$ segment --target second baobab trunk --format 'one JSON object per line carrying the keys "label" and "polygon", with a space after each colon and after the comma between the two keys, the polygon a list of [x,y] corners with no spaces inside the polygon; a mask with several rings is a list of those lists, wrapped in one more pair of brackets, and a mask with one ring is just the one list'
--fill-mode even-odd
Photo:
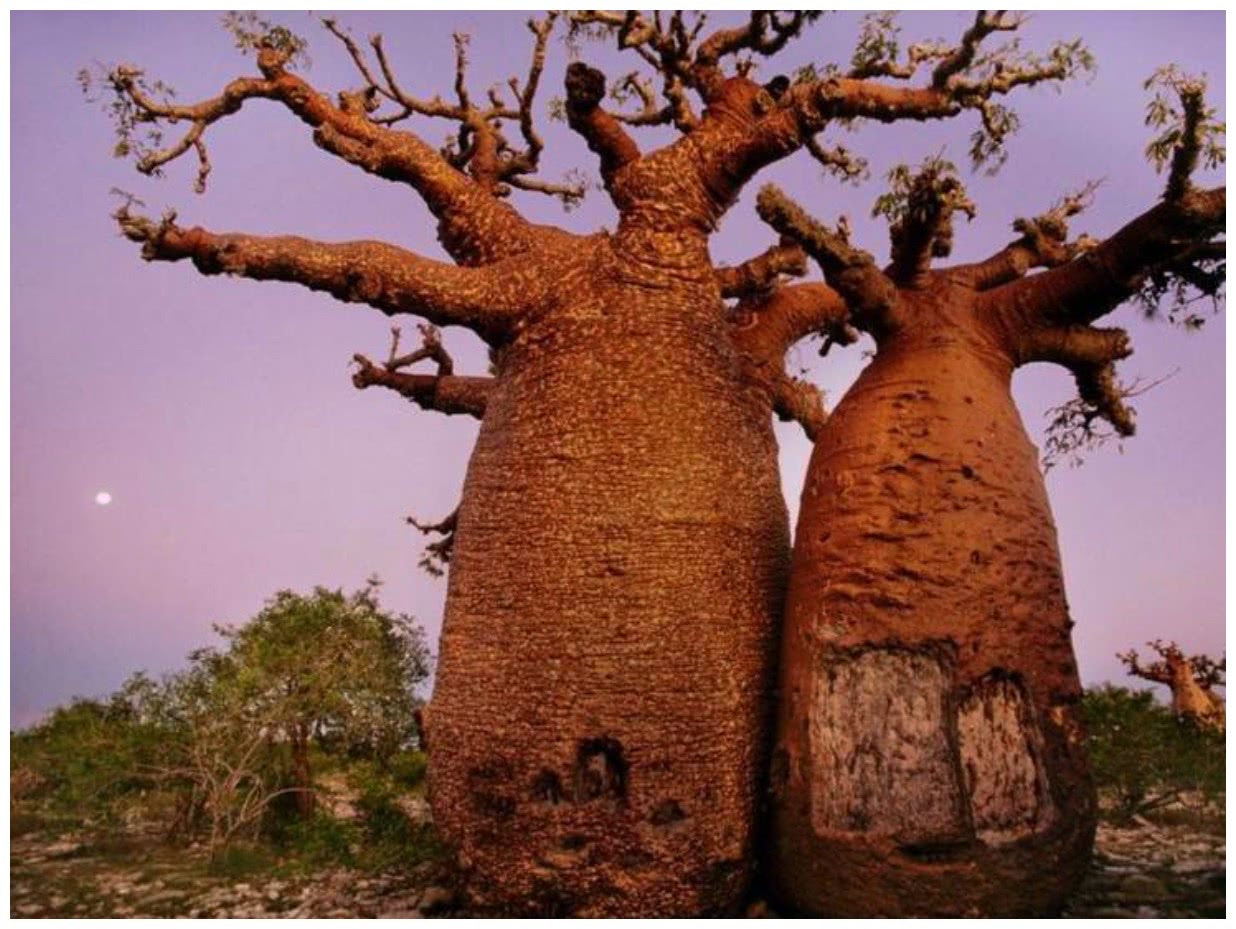
{"label": "second baobab trunk", "polygon": [[1086,872],[1097,810],[1084,750],[1079,683],[1055,530],[1038,461],[1009,393],[1014,368],[1036,360],[1064,364],[1076,377],[1080,396],[1066,425],[1089,432],[1097,419],[1124,436],[1134,429],[1113,365],[1132,351],[1124,331],[1092,326],[1156,274],[1206,284],[1216,255],[1209,240],[1223,227],[1225,191],[1193,189],[1187,155],[1176,155],[1164,200],[1105,241],[1067,242],[1067,219],[1082,209],[1091,189],[1035,219],[1016,223],[1022,237],[984,262],[933,271],[931,259],[948,255],[953,214],[974,211],[950,165],[934,158],[919,173],[893,172],[894,190],[881,203],[892,221],[892,263],[882,271],[841,232],[812,220],[772,187],[760,194],[761,216],[816,258],[856,328],[873,335],[878,352],[822,430],[807,473],[795,543],[783,636],[777,740],[771,771],[773,806],[768,872],[777,898],[794,909],[833,916],[1030,915],[1056,912]]}

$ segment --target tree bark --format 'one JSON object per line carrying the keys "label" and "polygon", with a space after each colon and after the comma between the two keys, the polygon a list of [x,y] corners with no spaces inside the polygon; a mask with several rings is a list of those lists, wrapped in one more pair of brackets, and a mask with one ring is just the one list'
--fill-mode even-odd
{"label": "tree bark", "polygon": [[510,912],[604,916],[730,912],[740,901],[749,876],[758,785],[766,757],[776,633],[788,561],[788,523],[780,491],[769,407],[745,386],[740,359],[729,335],[703,237],[678,236],[679,253],[673,266],[648,264],[605,236],[548,270],[569,299],[562,310],[536,319],[505,347],[466,478],[452,563],[436,684],[426,721],[431,744],[430,786],[436,824],[457,853],[476,904]]}
{"label": "tree bark", "polygon": [[298,814],[304,819],[312,817],[316,809],[315,797],[312,787],[311,763],[309,756],[309,742],[306,734],[299,730],[292,733],[290,742],[292,765],[292,780],[295,790],[295,801]]}
{"label": "tree bark", "polygon": [[899,295],[905,325],[880,340],[878,354],[833,413],[810,461],[796,537],[783,636],[777,744],[770,774],[773,806],[767,870],[778,902],[794,910],[835,916],[1030,915],[1056,911],[1084,874],[1095,829],[1095,802],[1084,755],[1078,679],[1055,531],[1037,459],[1009,393],[1014,361],[997,332],[986,332],[967,288],[941,286]]}

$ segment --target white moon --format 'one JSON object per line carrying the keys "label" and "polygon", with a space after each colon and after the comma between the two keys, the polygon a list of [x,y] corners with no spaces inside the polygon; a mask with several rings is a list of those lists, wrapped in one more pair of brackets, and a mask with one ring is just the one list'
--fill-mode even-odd
{"label": "white moon", "polygon": [[96,494],[95,499],[96,504],[100,506],[106,506],[112,502],[112,496],[109,492],[101,491]]}

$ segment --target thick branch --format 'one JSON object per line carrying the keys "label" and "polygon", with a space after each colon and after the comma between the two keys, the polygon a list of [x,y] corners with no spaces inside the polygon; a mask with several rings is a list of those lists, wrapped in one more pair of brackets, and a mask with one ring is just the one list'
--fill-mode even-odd
{"label": "thick branch", "polygon": [[443,245],[461,263],[483,263],[527,250],[533,245],[536,231],[509,206],[501,203],[445,161],[440,154],[412,133],[390,129],[373,122],[365,111],[337,106],[298,76],[283,71],[283,58],[266,48],[258,55],[263,78],[240,78],[229,83],[218,96],[191,105],[156,101],[144,91],[139,70],[121,66],[111,74],[111,83],[135,105],[147,121],[190,124],[190,130],[181,142],[140,162],[139,169],[149,173],[193,147],[202,155],[201,136],[214,123],[239,110],[250,99],[277,100],[313,129],[315,144],[374,175],[408,184],[418,191],[441,223]]}
{"label": "thick branch", "polygon": [[392,371],[383,366],[376,365],[362,354],[355,354],[352,359],[359,367],[353,375],[353,383],[359,389],[379,386],[395,391],[424,409],[451,415],[467,415],[479,419],[483,418],[488,397],[493,385],[493,378],[450,375],[415,374],[399,371]]}
{"label": "thick branch", "polygon": [[757,200],[757,210],[762,219],[779,233],[799,243],[819,264],[828,283],[848,305],[854,324],[868,332],[881,332],[892,324],[897,298],[895,285],[876,265],[870,254],[852,247],[842,232],[830,230],[812,218],[778,188],[770,184],[761,190]]}
{"label": "thick branch", "polygon": [[798,422],[808,439],[813,442],[817,440],[827,421],[828,416],[825,407],[823,394],[818,387],[806,381],[783,373],[777,380],[775,387],[773,410],[782,422]]}
{"label": "thick branch", "polygon": [[760,292],[742,300],[735,309],[729,333],[743,360],[745,376],[767,393],[773,410],[783,421],[798,421],[810,439],[815,440],[826,419],[822,394],[815,386],[785,373],[785,356],[790,347],[810,334],[820,334],[835,342],[853,342],[848,324],[848,311],[840,296],[825,284],[813,283],[782,286],[770,292]]}
{"label": "thick branch", "polygon": [[567,100],[566,107],[569,126],[584,138],[590,150],[599,156],[602,176],[608,189],[616,172],[626,165],[641,158],[639,148],[626,132],[621,123],[599,105],[605,94],[606,79],[603,73],[580,62],[574,62],[567,68],[566,81]]}
{"label": "thick branch", "polygon": [[259,280],[285,281],[328,293],[343,301],[365,303],[389,315],[412,313],[439,325],[457,325],[470,328],[489,341],[501,341],[529,305],[534,286],[534,269],[493,265],[478,269],[462,268],[424,258],[413,253],[379,242],[324,243],[293,236],[262,237],[237,234],[216,234],[198,227],[186,230],[176,226],[172,215],[157,223],[122,210],[115,215],[124,236],[142,244],[142,257],[151,261],[177,261],[189,258],[202,274],[228,274]]}
{"label": "thick branch", "polygon": [[1040,322],[1067,324],[1091,322],[1107,314],[1137,292],[1146,275],[1158,266],[1175,261],[1199,243],[1206,242],[1223,230],[1226,214],[1225,187],[1207,191],[1191,190],[1177,202],[1162,202],[1141,215],[1110,237],[1064,265],[990,291],[991,297],[1001,305],[1000,311],[1011,313],[1029,325]]}
{"label": "thick branch", "polygon": [[807,257],[804,251],[796,245],[779,244],[771,247],[760,255],[736,266],[717,268],[716,275],[722,298],[740,298],[752,296],[768,291],[785,275],[799,277],[805,274]]}

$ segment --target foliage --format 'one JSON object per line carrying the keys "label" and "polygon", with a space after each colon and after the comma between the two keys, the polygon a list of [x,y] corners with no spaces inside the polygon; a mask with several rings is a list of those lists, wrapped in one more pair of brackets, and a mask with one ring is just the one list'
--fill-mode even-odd
{"label": "foliage", "polygon": [[284,26],[275,24],[252,11],[239,12],[231,10],[221,18],[223,28],[233,36],[235,47],[243,53],[256,52],[263,48],[269,48],[286,55],[289,66],[307,69],[311,63],[307,53],[308,41]]}
{"label": "foliage", "polygon": [[1083,699],[1089,734],[1088,745],[1092,769],[1099,790],[1114,800],[1113,815],[1122,820],[1177,802],[1185,794],[1197,792],[1209,800],[1223,794],[1225,783],[1225,749],[1223,736],[1177,720],[1170,710],[1155,700],[1153,693],[1108,685],[1087,691]]}
{"label": "foliage", "polygon": [[[408,617],[383,611],[377,597],[377,580],[352,594],[318,588],[309,596],[281,590],[249,624],[218,628],[226,647],[196,649],[184,670],[158,680],[138,672],[106,700],[77,700],[54,711],[45,723],[11,737],[16,797],[47,812],[77,819],[114,819],[127,804],[140,803],[147,815],[157,815],[167,835],[204,835],[215,859],[241,840],[256,842],[273,817],[289,808],[283,801],[314,789],[308,764],[310,742],[341,757],[361,757],[391,768],[391,790],[420,782],[424,756],[403,750],[415,741],[416,688],[429,674],[429,655],[422,630]],[[301,745],[303,766],[298,768],[296,746]]]}
{"label": "foliage", "polygon": [[288,590],[279,591],[255,618],[241,627],[216,627],[228,644],[227,659],[235,665],[236,681],[246,705],[260,710],[264,719],[288,742],[309,738],[341,749],[385,759],[415,739],[416,688],[428,678],[430,657],[422,630],[407,616],[384,612],[378,601],[379,582],[372,578],[364,588],[351,594],[319,587],[308,597]]}

